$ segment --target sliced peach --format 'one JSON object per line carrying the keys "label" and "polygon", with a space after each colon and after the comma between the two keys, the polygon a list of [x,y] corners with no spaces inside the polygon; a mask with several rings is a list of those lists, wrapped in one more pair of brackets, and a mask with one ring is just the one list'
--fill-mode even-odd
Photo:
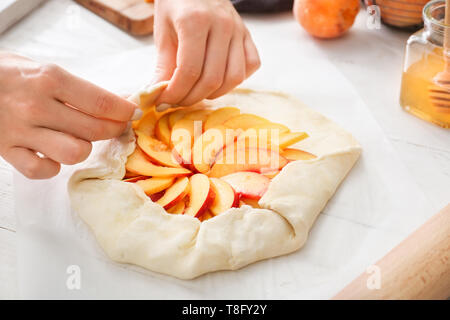
{"label": "sliced peach", "polygon": [[214,217],[215,216],[210,210],[206,210],[204,214],[198,219],[203,222],[204,221],[208,220]]}
{"label": "sliced peach", "polygon": [[170,113],[165,113],[156,123],[155,130],[155,134],[158,139],[167,145],[171,144],[170,143],[170,138],[171,134],[169,126],[169,117]]}
{"label": "sliced peach", "polygon": [[230,184],[237,193],[243,198],[255,199],[258,200],[263,196],[267,189],[270,183],[270,179],[260,174],[253,172],[237,172],[220,178]]}
{"label": "sliced peach", "polygon": [[271,149],[278,150],[278,141],[279,143],[281,133],[280,133],[279,129],[267,129],[262,127],[257,129],[253,128],[250,128],[246,130],[239,135],[237,139],[237,144],[238,148],[258,148]]}
{"label": "sliced peach", "polygon": [[180,164],[183,167],[189,170],[194,171],[195,169],[192,164],[192,150],[190,146],[190,143],[178,143],[172,150],[172,154],[176,162]]}
{"label": "sliced peach", "polygon": [[212,110],[210,109],[203,109],[205,108],[201,109],[194,110],[185,114],[184,119],[199,121],[200,121],[203,123],[205,122],[208,117],[212,112]]}
{"label": "sliced peach", "polygon": [[222,213],[230,208],[239,206],[239,196],[234,190],[226,181],[216,178],[210,178],[211,187],[214,192],[216,196],[209,210],[215,215]]}
{"label": "sliced peach", "polygon": [[195,174],[189,178],[191,187],[189,194],[189,202],[184,214],[189,215],[195,217],[199,217],[210,207],[214,200],[215,194],[211,187],[210,180],[206,175],[202,174]]}
{"label": "sliced peach", "polygon": [[241,149],[237,148],[235,144],[231,144],[219,154],[209,174],[212,177],[221,177],[232,173],[241,171],[264,172],[272,172],[282,168],[288,163],[287,159],[281,156],[278,151],[259,148],[245,148]]}
{"label": "sliced peach", "polygon": [[286,132],[284,133],[280,133],[279,138],[279,148],[282,149],[287,148],[287,147],[296,143],[308,137],[308,134],[304,132]]}
{"label": "sliced peach", "polygon": [[170,113],[169,118],[169,127],[172,131],[172,129],[176,122],[182,119],[186,114],[190,110],[187,108],[180,108]]}
{"label": "sliced peach", "polygon": [[152,108],[143,116],[134,130],[142,132],[147,135],[152,136],[155,134],[155,127],[157,120],[157,116],[153,108]]}
{"label": "sliced peach", "polygon": [[175,161],[171,151],[169,150],[167,145],[162,142],[158,140],[154,139],[140,131],[136,131],[137,136],[138,136],[137,140],[137,144],[146,155],[153,161],[161,165],[171,167],[180,167],[179,163]]}
{"label": "sliced peach", "polygon": [[167,210],[168,213],[175,214],[183,214],[184,210],[185,210],[186,204],[184,200],[182,201],[180,201],[176,204]]}
{"label": "sliced peach", "polygon": [[252,114],[241,114],[236,116],[229,119],[223,123],[226,127],[234,129],[239,129],[246,130],[252,127],[265,124],[270,123],[270,121],[262,117],[257,116]]}
{"label": "sliced peach", "polygon": [[191,119],[181,119],[176,122],[172,128],[171,133],[170,139],[171,141],[171,145],[174,146],[182,141],[184,142],[189,141],[193,144],[195,132],[200,130],[199,134],[201,134],[201,123],[200,121],[196,123],[196,121]]}
{"label": "sliced peach", "polygon": [[129,156],[125,167],[128,171],[139,175],[156,177],[169,176],[174,176],[187,175],[191,173],[191,171],[187,169],[183,168],[177,168],[158,166],[150,162],[143,151],[140,150],[140,148],[136,148],[134,152]]}
{"label": "sliced peach", "polygon": [[285,125],[273,122],[268,122],[270,123],[265,123],[256,125],[250,128],[257,130],[264,129],[270,130],[269,131],[273,129],[275,130],[279,130],[279,133],[286,132],[290,132],[290,129],[286,126]]}
{"label": "sliced peach", "polygon": [[175,123],[172,129],[171,136],[171,144],[173,147],[173,154],[175,158],[181,165],[189,168],[192,163],[192,147],[195,136],[200,136],[202,131],[202,125],[201,121],[199,121],[188,119],[181,119]]}
{"label": "sliced peach", "polygon": [[157,193],[166,189],[170,187],[173,183],[175,179],[174,177],[153,177],[151,178],[137,181],[136,184],[143,189],[143,190],[147,195],[151,195]]}
{"label": "sliced peach", "polygon": [[170,208],[177,204],[178,202],[183,200],[186,195],[188,195],[190,188],[189,178],[183,177],[177,180],[171,187],[166,190],[164,194],[156,203],[157,203],[166,209]]}
{"label": "sliced peach", "polygon": [[219,125],[204,132],[200,137],[195,140],[194,145],[192,149],[192,158],[193,164],[195,168],[198,172],[204,173],[208,173],[218,153],[227,145],[234,142],[235,138],[234,130],[227,128],[223,125]]}
{"label": "sliced peach", "polygon": [[207,118],[204,124],[204,130],[206,131],[211,128],[215,127],[222,124],[229,119],[236,116],[240,114],[240,110],[238,108],[232,107],[224,107],[216,110],[211,113]]}
{"label": "sliced peach", "polygon": [[137,177],[141,175],[139,175],[128,171],[127,170],[123,179],[127,179]]}
{"label": "sliced peach", "polygon": [[172,129],[171,136],[171,146],[173,146],[173,155],[178,163],[185,167],[189,167],[192,162],[192,146],[194,138],[194,121],[187,119],[181,119],[175,123]]}
{"label": "sliced peach", "polygon": [[242,198],[241,202],[242,201],[245,204],[250,206],[254,208],[261,208],[258,202],[259,200],[247,198]]}
{"label": "sliced peach", "polygon": [[282,156],[291,161],[302,160],[308,160],[312,159],[317,158],[316,156],[308,152],[302,150],[291,148],[285,148],[281,153]]}
{"label": "sliced peach", "polygon": [[149,198],[154,202],[156,202],[160,199],[161,199],[165,192],[164,191],[160,191],[160,192],[150,195],[149,194]]}
{"label": "sliced peach", "polygon": [[270,179],[272,179],[277,176],[280,172],[280,170],[275,170],[277,171],[266,172],[262,173],[262,174]]}
{"label": "sliced peach", "polygon": [[270,149],[283,149],[290,145],[294,144],[308,137],[307,133],[301,132],[281,132],[277,129],[269,129],[262,127],[256,129],[251,127],[240,134],[237,140],[238,147],[242,148],[245,147],[256,147]]}
{"label": "sliced peach", "polygon": [[137,175],[133,176],[135,177],[131,177],[123,179],[122,181],[132,183],[136,182],[140,180],[143,180],[148,178],[147,176]]}

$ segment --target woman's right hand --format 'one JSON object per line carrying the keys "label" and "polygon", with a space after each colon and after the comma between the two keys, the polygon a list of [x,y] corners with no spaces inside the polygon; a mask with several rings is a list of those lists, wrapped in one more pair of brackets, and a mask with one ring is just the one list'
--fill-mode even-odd
{"label": "woman's right hand", "polygon": [[6,53],[0,53],[0,155],[29,179],[43,179],[55,176],[60,171],[60,164],[72,165],[85,160],[91,151],[91,141],[107,139],[118,136],[125,131],[130,120],[138,119],[142,112],[132,103],[71,74],[54,65],[48,64],[41,64],[17,55]]}

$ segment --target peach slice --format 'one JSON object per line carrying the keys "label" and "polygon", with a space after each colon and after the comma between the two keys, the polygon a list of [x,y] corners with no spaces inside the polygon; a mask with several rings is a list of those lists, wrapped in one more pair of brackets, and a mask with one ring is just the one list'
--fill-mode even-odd
{"label": "peach slice", "polygon": [[175,123],[172,129],[171,136],[171,144],[173,147],[172,153],[178,163],[185,167],[190,167],[192,160],[192,145],[194,138],[194,133],[195,125],[194,120],[185,119],[181,119]]}
{"label": "peach slice", "polygon": [[272,172],[282,168],[288,163],[287,159],[280,155],[278,151],[259,148],[245,148],[241,149],[237,148],[235,144],[231,144],[218,155],[214,165],[209,173],[210,177],[221,177],[232,173],[241,171],[264,172]]}
{"label": "peach slice", "polygon": [[188,108],[180,108],[182,109],[178,109],[170,113],[169,118],[169,127],[172,131],[172,129],[176,122],[177,122],[183,118],[189,110]]}
{"label": "peach slice", "polygon": [[194,171],[195,171],[195,169],[192,164],[192,152],[189,143],[178,143],[172,150],[172,154],[176,162],[180,164],[183,167],[189,170]]}
{"label": "peach slice", "polygon": [[140,131],[136,131],[137,136],[138,136],[137,140],[137,144],[146,155],[153,161],[161,165],[171,167],[180,167],[179,163],[175,162],[173,158],[172,153],[168,148],[168,146],[162,142],[158,140],[154,139]]}
{"label": "peach slice", "polygon": [[122,181],[132,183],[136,182],[140,180],[149,179],[147,178],[149,177],[140,175],[136,175],[133,177],[129,177],[122,180]]}
{"label": "peach slice", "polygon": [[201,134],[201,123],[199,120],[196,124],[196,120],[188,119],[181,119],[176,122],[172,128],[171,133],[170,139],[171,141],[171,145],[174,146],[180,142],[181,139],[184,142],[190,141],[192,145],[194,140],[194,136],[196,133],[196,131],[200,131],[199,134]]}
{"label": "peach slice", "polygon": [[263,196],[267,189],[270,183],[270,179],[260,174],[253,172],[237,172],[223,177],[221,179],[229,183],[233,188],[242,198],[246,198],[258,200]]}
{"label": "peach slice", "polygon": [[152,136],[154,135],[155,127],[157,120],[157,116],[154,110],[155,109],[150,109],[142,118],[138,123],[135,129],[135,131],[140,131],[147,135]]}
{"label": "peach slice", "polygon": [[308,137],[308,134],[304,132],[284,132],[286,133],[281,133],[279,136],[279,149],[283,149],[300,141]]}
{"label": "peach slice", "polygon": [[189,119],[181,119],[175,123],[172,129],[171,136],[171,144],[173,147],[173,154],[176,160],[184,167],[191,168],[192,160],[192,147],[195,137],[200,136],[202,132],[202,122],[200,121]]}
{"label": "peach slice", "polygon": [[127,171],[126,171],[125,175],[123,179],[123,180],[136,177],[140,176],[140,175]]}
{"label": "peach slice", "polygon": [[220,125],[204,132],[200,137],[195,140],[194,145],[192,149],[192,158],[193,164],[195,168],[198,172],[204,173],[208,173],[218,153],[227,145],[234,142],[235,138],[234,130],[229,129],[222,125]]}
{"label": "peach slice", "polygon": [[167,145],[171,144],[170,143],[170,138],[171,134],[169,126],[169,117],[170,113],[165,113],[156,123],[155,130],[155,134],[157,138],[158,139]]}
{"label": "peach slice", "polygon": [[183,213],[185,209],[186,205],[185,201],[180,201],[172,207],[167,210],[168,213],[175,214],[183,214]]}
{"label": "peach slice", "polygon": [[236,116],[240,114],[240,110],[238,108],[232,107],[224,107],[216,110],[211,113],[207,118],[204,124],[204,130],[206,131],[211,128],[216,127],[222,124],[229,119]]}
{"label": "peach slice", "polygon": [[143,189],[143,190],[147,195],[151,195],[157,193],[166,189],[170,187],[173,183],[175,179],[174,177],[154,177],[149,179],[141,180],[137,181],[136,184]]}
{"label": "peach slice", "polygon": [[241,200],[243,203],[244,204],[251,206],[251,207],[260,209],[261,208],[258,202],[259,200],[247,198],[242,198],[242,200]]}
{"label": "peach slice", "polygon": [[282,156],[291,161],[302,160],[308,160],[312,159],[317,158],[316,156],[308,152],[299,149],[289,148],[285,148],[281,153]]}
{"label": "peach slice", "polygon": [[204,108],[200,109],[194,110],[185,114],[184,119],[199,121],[202,121],[203,124],[205,121],[212,112],[212,110],[210,109],[205,109]]}
{"label": "peach slice", "polygon": [[190,188],[189,178],[183,177],[177,180],[171,187],[167,189],[163,196],[155,202],[160,205],[165,209],[169,209],[184,199],[184,197],[188,195]]}
{"label": "peach slice", "polygon": [[264,127],[256,128],[250,128],[241,133],[238,137],[236,143],[239,148],[259,148],[279,150],[278,146],[281,134],[278,128],[272,129],[268,129]]}
{"label": "peach slice", "polygon": [[226,181],[216,178],[210,178],[211,187],[214,192],[216,196],[209,210],[215,215],[222,213],[230,208],[239,206],[239,196],[234,190]]}
{"label": "peach slice", "polygon": [[160,191],[160,192],[150,195],[149,194],[149,198],[154,202],[156,202],[160,199],[161,199],[165,192],[166,191]]}
{"label": "peach slice", "polygon": [[241,114],[236,116],[229,119],[223,123],[226,127],[234,129],[239,129],[246,130],[252,127],[266,124],[271,123],[270,121],[262,117],[257,116],[252,114]]}
{"label": "peach slice", "polygon": [[276,129],[274,130],[278,129],[280,134],[281,133],[286,132],[290,132],[290,129],[286,126],[285,125],[273,122],[268,122],[270,123],[267,123],[256,125],[250,128],[257,130],[264,129],[271,131],[269,130]]}
{"label": "peach slice", "polygon": [[211,183],[207,175],[201,174],[196,174],[191,176],[189,180],[191,186],[189,194],[189,203],[184,213],[185,215],[189,215],[197,218],[201,216],[211,205],[214,201],[215,197],[215,194],[211,187]]}
{"label": "peach slice", "polygon": [[128,171],[139,175],[156,177],[169,176],[174,176],[187,175],[191,173],[191,171],[187,169],[183,168],[176,168],[159,166],[155,165],[149,161],[144,152],[139,149],[141,148],[136,148],[134,152],[129,156],[125,167]]}
{"label": "peach slice", "polygon": [[270,149],[283,149],[308,137],[307,133],[301,132],[280,132],[278,128],[268,129],[263,126],[256,129],[254,128],[250,128],[240,134],[237,140],[238,147],[242,148],[245,147],[256,147]]}
{"label": "peach slice", "polygon": [[267,172],[262,173],[262,174],[270,179],[272,179],[278,175],[281,171],[279,170],[275,170],[277,171]]}
{"label": "peach slice", "polygon": [[203,222],[204,221],[208,220],[214,217],[215,216],[210,210],[206,210],[204,214],[198,219]]}

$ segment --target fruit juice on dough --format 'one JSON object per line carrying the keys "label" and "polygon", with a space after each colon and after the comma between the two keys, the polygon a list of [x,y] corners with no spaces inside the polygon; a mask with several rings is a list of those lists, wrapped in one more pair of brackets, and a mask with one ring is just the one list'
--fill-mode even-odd
{"label": "fruit juice on dough", "polygon": [[445,128],[450,128],[450,108],[438,108],[431,103],[429,87],[433,84],[433,79],[438,73],[443,71],[445,66],[441,48],[437,48],[433,51],[423,55],[420,60],[410,65],[407,70],[403,72],[400,102],[401,106],[407,111],[425,120],[436,124]]}

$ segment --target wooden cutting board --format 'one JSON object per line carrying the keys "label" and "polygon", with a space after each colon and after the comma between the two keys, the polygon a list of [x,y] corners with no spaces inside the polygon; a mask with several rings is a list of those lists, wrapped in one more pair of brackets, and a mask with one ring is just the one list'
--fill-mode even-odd
{"label": "wooden cutting board", "polygon": [[153,3],[148,3],[143,0],[74,0],[91,11],[130,34],[139,36],[152,34],[153,30],[154,12],[154,7]]}

